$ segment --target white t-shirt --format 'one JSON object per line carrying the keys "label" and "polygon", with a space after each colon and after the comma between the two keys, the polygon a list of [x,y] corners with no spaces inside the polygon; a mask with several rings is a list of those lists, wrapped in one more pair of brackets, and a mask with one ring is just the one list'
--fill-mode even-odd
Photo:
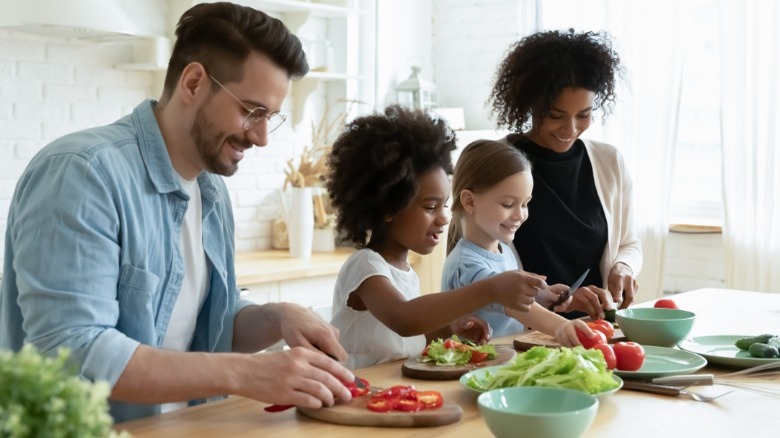
{"label": "white t-shirt", "polygon": [[351,369],[361,368],[377,364],[418,355],[426,346],[425,335],[406,337],[400,336],[382,323],[368,311],[358,311],[346,306],[349,295],[354,291],[367,279],[374,276],[384,276],[409,300],[420,296],[420,285],[418,276],[412,268],[407,271],[401,270],[389,264],[375,251],[368,249],[361,249],[350,256],[341,268],[336,282],[333,300],[333,318],[331,324],[340,330],[340,343],[350,355],[346,366]]}
{"label": "white t-shirt", "polygon": [[[199,186],[197,180],[189,181],[179,177],[180,181],[190,198],[181,228],[181,244],[184,267],[184,276],[180,292],[175,303],[161,347],[166,350],[183,351],[188,351],[193,338],[198,315],[206,297],[208,280],[210,275],[210,267],[207,262],[202,241],[202,204]],[[187,406],[185,401],[180,403],[170,403],[162,405],[163,412]]]}

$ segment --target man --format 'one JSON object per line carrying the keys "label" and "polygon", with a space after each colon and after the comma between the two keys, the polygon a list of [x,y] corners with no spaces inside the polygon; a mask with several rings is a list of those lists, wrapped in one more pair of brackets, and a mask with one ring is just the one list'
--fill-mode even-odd
{"label": "man", "polygon": [[[267,134],[285,119],[278,113],[291,81],[309,72],[299,40],[279,21],[253,9],[228,3],[200,4],[185,12],[178,23],[175,42],[160,102],[147,101],[113,124],[66,135],[46,147],[31,161],[18,183],[9,211],[3,283],[0,295],[0,348],[18,350],[27,342],[49,355],[62,347],[69,348],[83,378],[107,381],[111,384],[111,413],[118,422],[161,412],[161,403],[191,401],[234,393],[269,403],[292,404],[315,408],[351,398],[341,381],[352,381],[353,374],[326,354],[346,360],[335,329],[302,307],[281,302],[258,306],[238,298],[234,265],[234,224],[229,197],[221,176],[232,176],[248,148],[267,145]],[[284,352],[253,354],[283,338],[292,348]]]}

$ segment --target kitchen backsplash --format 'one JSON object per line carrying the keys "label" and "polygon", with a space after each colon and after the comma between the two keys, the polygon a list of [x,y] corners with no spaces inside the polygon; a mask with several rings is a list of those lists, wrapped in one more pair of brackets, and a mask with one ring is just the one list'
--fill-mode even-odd
{"label": "kitchen backsplash", "polygon": [[[132,48],[126,44],[85,42],[78,40],[60,41],[54,38],[30,35],[0,30],[0,235],[5,236],[8,209],[17,180],[34,154],[53,139],[73,131],[112,122],[133,109],[143,99],[157,96],[151,93],[163,79],[160,73],[120,69],[114,66],[132,61]],[[271,248],[271,224],[277,213],[275,190],[283,183],[285,161],[299,153],[309,140],[308,127],[293,131],[290,126],[284,126],[271,135],[269,147],[250,150],[235,176],[226,179],[235,213],[238,252]],[[0,263],[3,258],[4,239],[0,239]]]}

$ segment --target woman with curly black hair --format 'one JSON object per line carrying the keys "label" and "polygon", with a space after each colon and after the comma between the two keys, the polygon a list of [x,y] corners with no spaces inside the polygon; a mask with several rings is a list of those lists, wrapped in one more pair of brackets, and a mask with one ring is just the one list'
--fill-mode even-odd
{"label": "woman with curly black hair", "polygon": [[504,141],[526,153],[533,165],[533,213],[517,232],[513,241],[524,269],[544,274],[551,283],[572,283],[589,267],[589,276],[568,307],[569,316],[581,316],[583,311],[594,318],[603,318],[616,302],[624,309],[632,302],[638,286],[636,279],[642,264],[641,244],[633,227],[632,182],[620,153],[614,146],[580,137],[590,126],[595,110],[601,110],[605,119],[614,109],[616,82],[621,71],[620,58],[614,49],[609,35],[603,32],[577,32],[570,31],[548,31],[532,34],[515,43],[498,68],[490,99],[498,124],[513,131]]}
{"label": "woman with curly black hair", "polygon": [[[407,261],[409,250],[425,255],[433,251],[449,221],[446,203],[450,195],[451,153],[456,147],[454,134],[444,121],[422,111],[390,105],[384,113],[361,117],[348,124],[334,144],[329,160],[330,171],[327,188],[338,214],[337,227],[359,248],[345,263],[339,273],[334,292],[332,324],[340,330],[340,343],[349,354],[348,368],[358,368],[420,354],[426,345],[425,333],[432,338],[444,331],[457,332],[473,320],[460,317],[496,301],[512,309],[528,312],[537,290],[547,287],[544,279],[533,274],[516,271],[507,272],[450,292],[420,295],[419,279]],[[486,342],[488,329],[480,319],[479,323]]]}

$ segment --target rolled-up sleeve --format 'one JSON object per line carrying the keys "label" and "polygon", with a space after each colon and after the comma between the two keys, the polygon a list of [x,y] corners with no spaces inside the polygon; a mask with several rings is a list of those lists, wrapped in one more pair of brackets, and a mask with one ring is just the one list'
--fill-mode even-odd
{"label": "rolled-up sleeve", "polygon": [[139,343],[116,329],[120,311],[117,291],[120,271],[119,212],[103,174],[86,157],[75,154],[54,154],[37,162],[28,169],[18,187],[13,202],[14,217],[8,224],[14,252],[13,266],[26,341],[45,353],[51,354],[61,348],[69,349],[81,375],[90,380],[104,380],[114,385]]}

